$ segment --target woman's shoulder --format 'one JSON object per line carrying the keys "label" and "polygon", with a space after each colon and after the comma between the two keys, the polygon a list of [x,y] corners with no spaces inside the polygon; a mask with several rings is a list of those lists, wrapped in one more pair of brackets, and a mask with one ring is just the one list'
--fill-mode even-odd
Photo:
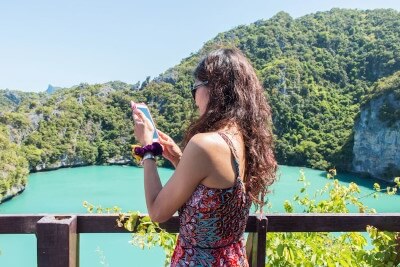
{"label": "woman's shoulder", "polygon": [[205,133],[199,133],[195,135],[190,139],[189,143],[191,142],[198,145],[202,147],[206,146],[207,147],[214,145],[220,145],[221,143],[221,139],[218,133],[216,132],[209,132]]}
{"label": "woman's shoulder", "polygon": [[209,132],[205,133],[199,133],[193,136],[190,140],[188,144],[189,145],[197,148],[202,150],[203,151],[207,154],[211,154],[215,155],[215,152],[224,151],[226,150],[226,143],[218,133],[219,132]]}

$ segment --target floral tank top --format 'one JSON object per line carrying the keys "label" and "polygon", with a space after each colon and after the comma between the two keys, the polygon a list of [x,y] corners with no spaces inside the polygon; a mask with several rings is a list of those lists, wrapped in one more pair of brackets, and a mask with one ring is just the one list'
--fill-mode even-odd
{"label": "floral tank top", "polygon": [[245,243],[243,235],[248,217],[251,204],[251,199],[245,192],[244,184],[242,180],[239,176],[239,163],[236,151],[231,141],[227,135],[223,133],[219,133],[229,146],[233,155],[235,168],[236,180],[232,187],[223,189],[210,188],[202,184],[199,184],[190,198],[179,210],[180,229],[177,244],[171,260],[171,266],[248,266],[248,262],[246,256]]}

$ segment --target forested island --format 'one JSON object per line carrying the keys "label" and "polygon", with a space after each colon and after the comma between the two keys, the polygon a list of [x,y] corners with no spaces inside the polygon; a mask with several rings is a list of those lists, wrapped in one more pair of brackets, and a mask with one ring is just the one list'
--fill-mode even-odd
{"label": "forested island", "polygon": [[82,84],[69,88],[56,88],[51,86],[44,93],[30,93],[5,89],[0,91],[0,200],[23,190],[29,171],[49,170],[62,167],[98,164],[131,164],[130,145],[134,143],[129,101],[147,102],[159,129],[167,133],[178,142],[182,140],[186,128],[197,115],[190,92],[190,86],[193,82],[192,72],[199,59],[209,51],[219,46],[235,46],[242,50],[255,67],[273,111],[274,132],[276,140],[276,153],[279,164],[305,166],[320,169],[335,168],[340,171],[351,171],[389,180],[400,175],[400,12],[389,9],[367,10],[333,9],[327,12],[319,12],[294,19],[289,14],[282,12],[267,20],[261,20],[249,25],[242,25],[220,34],[205,43],[203,47],[157,77],[133,85],[118,81],[92,85]]}

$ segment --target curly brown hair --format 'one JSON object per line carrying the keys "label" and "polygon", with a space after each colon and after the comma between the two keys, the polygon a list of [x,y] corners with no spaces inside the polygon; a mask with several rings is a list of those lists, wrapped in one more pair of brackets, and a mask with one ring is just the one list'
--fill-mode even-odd
{"label": "curly brown hair", "polygon": [[186,145],[194,134],[221,130],[224,126],[235,124],[242,134],[245,147],[245,174],[243,179],[246,189],[255,205],[264,205],[264,196],[268,191],[268,187],[275,181],[277,166],[274,154],[271,109],[264,95],[262,87],[252,66],[240,50],[229,48],[215,50],[201,60],[194,72],[195,79],[203,82],[208,81],[207,85],[209,89],[209,99],[206,110],[200,117],[189,126],[183,143]]}

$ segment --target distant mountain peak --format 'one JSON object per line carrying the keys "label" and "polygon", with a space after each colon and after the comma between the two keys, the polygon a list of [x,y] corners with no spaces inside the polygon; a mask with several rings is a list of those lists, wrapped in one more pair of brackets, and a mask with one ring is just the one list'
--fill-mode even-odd
{"label": "distant mountain peak", "polygon": [[51,94],[60,89],[61,89],[61,87],[57,87],[50,84],[49,83],[47,90],[45,92],[49,94]]}

